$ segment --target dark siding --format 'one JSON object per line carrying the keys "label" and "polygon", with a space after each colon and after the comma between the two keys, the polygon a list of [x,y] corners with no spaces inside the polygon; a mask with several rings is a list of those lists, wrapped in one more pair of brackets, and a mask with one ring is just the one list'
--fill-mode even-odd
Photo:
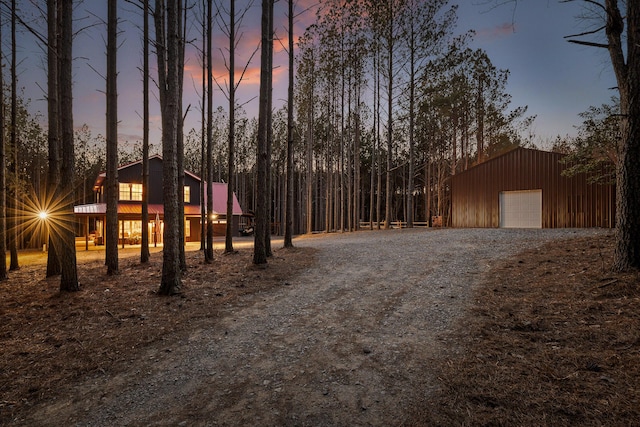
{"label": "dark siding", "polygon": [[149,204],[163,204],[163,174],[162,159],[155,157],[149,159]]}
{"label": "dark siding", "polygon": [[185,186],[190,186],[190,202],[185,201],[185,204],[200,205],[200,182],[191,175],[185,174]]}
{"label": "dark siding", "polygon": [[542,190],[543,203],[542,224],[544,228],[587,227],[602,227],[611,228],[615,226],[614,215],[615,208],[614,189],[612,185],[589,184],[587,176],[583,174],[569,178],[561,175],[565,167],[561,162],[562,154],[522,148],[518,148],[510,152],[500,156],[452,177],[452,226],[457,227],[498,227],[500,222],[499,214],[499,194],[503,191]]}
{"label": "dark siding", "polygon": [[140,163],[136,163],[129,166],[122,168],[118,170],[118,181],[122,183],[135,183],[139,184],[142,183],[142,177],[141,175],[142,167]]}
{"label": "dark siding", "polygon": [[[163,167],[162,160],[158,157],[151,157],[149,160],[149,204],[163,204]],[[142,165],[139,161],[131,165],[121,168],[118,172],[118,181],[124,183],[142,183]],[[185,174],[185,186],[190,186],[190,202],[185,204],[199,205],[200,189],[200,181],[188,174]]]}

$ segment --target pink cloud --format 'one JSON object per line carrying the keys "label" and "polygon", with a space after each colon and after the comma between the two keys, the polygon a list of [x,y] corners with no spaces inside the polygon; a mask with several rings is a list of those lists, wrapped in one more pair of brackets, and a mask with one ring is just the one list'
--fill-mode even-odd
{"label": "pink cloud", "polygon": [[504,22],[506,23],[489,28],[485,28],[477,30],[476,33],[477,38],[484,41],[491,41],[505,37],[510,35],[515,32],[515,26],[513,22]]}

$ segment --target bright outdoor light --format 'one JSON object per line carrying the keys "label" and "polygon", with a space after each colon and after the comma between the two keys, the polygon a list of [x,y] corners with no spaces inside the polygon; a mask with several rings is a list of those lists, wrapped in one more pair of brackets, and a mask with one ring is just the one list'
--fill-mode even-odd
{"label": "bright outdoor light", "polygon": [[40,211],[38,215],[41,220],[46,220],[48,216],[48,213],[45,211]]}

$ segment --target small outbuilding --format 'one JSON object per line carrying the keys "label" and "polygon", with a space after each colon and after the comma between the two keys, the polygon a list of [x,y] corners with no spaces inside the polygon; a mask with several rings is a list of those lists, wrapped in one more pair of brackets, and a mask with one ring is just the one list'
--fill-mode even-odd
{"label": "small outbuilding", "polygon": [[451,180],[452,227],[507,228],[579,228],[598,227],[613,228],[615,224],[615,185],[592,182],[593,176],[583,173],[571,177],[563,175],[563,171],[571,166],[563,163],[563,154],[519,147],[453,176]]}

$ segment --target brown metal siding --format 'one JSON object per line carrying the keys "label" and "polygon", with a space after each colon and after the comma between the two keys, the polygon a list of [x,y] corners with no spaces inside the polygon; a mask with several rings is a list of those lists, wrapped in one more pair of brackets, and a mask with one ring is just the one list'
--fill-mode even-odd
{"label": "brown metal siding", "polygon": [[588,184],[588,175],[582,174],[569,178],[561,175],[566,166],[561,163],[562,154],[522,148],[518,148],[452,177],[451,185],[452,211],[452,226],[457,227],[499,227],[499,194],[503,191],[542,190],[542,224],[544,228],[587,227],[602,227],[611,228],[615,226],[615,192],[612,185]]}

